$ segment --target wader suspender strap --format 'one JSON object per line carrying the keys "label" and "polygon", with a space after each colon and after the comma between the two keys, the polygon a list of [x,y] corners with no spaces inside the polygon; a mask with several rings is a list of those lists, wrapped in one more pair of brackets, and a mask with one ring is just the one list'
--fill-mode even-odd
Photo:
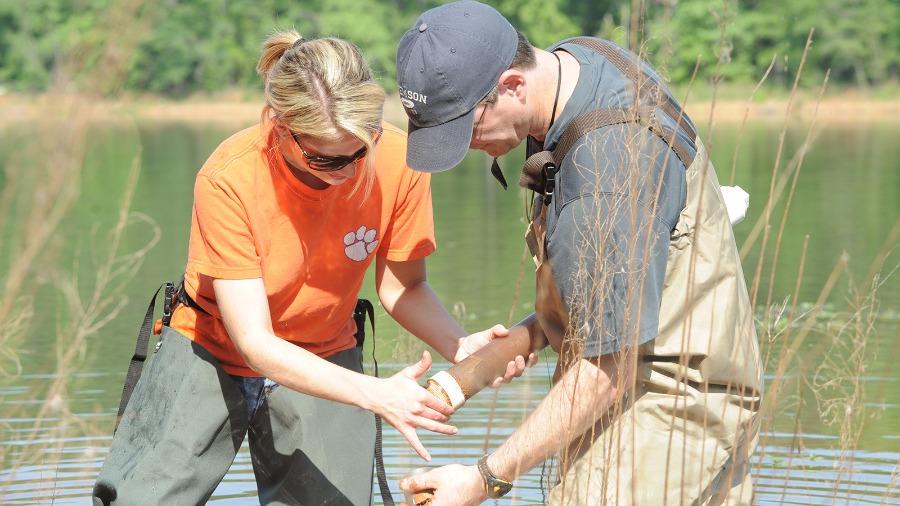
{"label": "wader suspender strap", "polygon": [[[677,104],[672,96],[665,92],[643,73],[634,55],[630,57],[619,48],[604,40],[582,37],[569,41],[588,48],[600,54],[616,66],[619,71],[638,86],[638,96],[642,99],[649,98],[656,104],[668,115],[676,121],[680,127],[690,134],[692,140],[696,139],[697,135],[689,122],[685,121],[682,108]],[[660,101],[660,94],[664,100]]]}
{"label": "wader suspender strap", "polygon": [[[389,487],[384,468],[383,457],[382,428],[382,419],[379,415],[375,414],[376,435],[375,444],[375,461],[376,475],[383,504],[386,506],[394,506],[393,498]],[[353,315],[357,327],[356,338],[358,347],[362,348],[365,340],[365,325],[367,316],[372,329],[373,339],[372,356],[374,367],[375,377],[378,377],[378,365],[375,356],[375,352],[374,339],[375,335],[374,308],[371,302],[365,299],[358,299]]]}
{"label": "wader suspender strap", "polygon": [[155,303],[159,293],[165,288],[164,308],[162,322],[165,327],[169,325],[173,308],[175,290],[173,282],[166,282],[158,288],[151,300],[140,329],[137,339],[135,351],[128,369],[114,429],[114,434],[117,429],[135,386],[141,375],[143,364],[147,356],[150,336],[153,332]]}
{"label": "wader suspender strap", "polygon": [[682,109],[673,98],[644,74],[634,59],[629,58],[613,45],[601,40],[582,37],[569,41],[588,48],[600,54],[616,66],[637,88],[639,102],[645,105],[626,109],[616,108],[606,108],[589,111],[580,115],[568,125],[553,151],[543,151],[540,142],[529,142],[528,156],[519,182],[520,186],[531,189],[544,195],[544,204],[548,205],[555,190],[555,175],[572,145],[587,133],[605,126],[628,123],[643,124],[668,145],[687,169],[693,161],[688,147],[677,141],[674,131],[663,126],[654,116],[656,106],[678,123],[694,142],[698,135],[685,118]]}

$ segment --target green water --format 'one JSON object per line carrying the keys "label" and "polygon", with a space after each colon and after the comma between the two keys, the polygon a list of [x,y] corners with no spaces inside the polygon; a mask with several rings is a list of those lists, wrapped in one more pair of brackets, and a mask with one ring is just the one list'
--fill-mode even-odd
{"label": "green water", "polygon": [[[900,280],[888,277],[881,287],[865,351],[866,369],[840,385],[863,385],[866,397],[852,407],[861,411],[853,445],[842,442],[840,425],[827,424],[827,414],[809,391],[819,365],[833,359],[840,374],[849,372],[855,349],[850,337],[830,341],[826,336],[845,320],[851,289],[872,292],[863,280],[881,253],[900,244],[897,239],[884,243],[900,217],[900,123],[852,122],[818,126],[804,155],[784,230],[780,230],[791,179],[783,198],[772,206],[771,226],[764,253],[760,234],[744,259],[745,276],[752,281],[761,264],[757,305],[792,303],[801,265],[803,272],[797,296],[799,310],[816,303],[842,253],[850,260],[792,365],[777,379],[787,386],[764,424],[765,450],[759,457],[759,504],[892,503],[897,500],[896,466],[900,456],[900,373],[893,367],[900,317]],[[91,128],[80,193],[53,242],[55,267],[77,276],[77,286],[85,298],[92,292],[98,260],[108,244],[106,233],[116,222],[129,169],[140,146],[140,176],[131,211],[149,216],[161,229],[160,241],[148,254],[133,280],[124,287],[125,303],[119,316],[90,337],[67,379],[66,406],[80,421],[63,431],[53,424],[72,422],[53,416],[34,433],[36,410],[47,400],[45,386],[57,371],[57,334],[76,310],[67,307],[51,268],[37,270],[27,281],[37,313],[27,338],[13,345],[23,373],[0,379],[5,462],[0,477],[0,502],[7,504],[34,504],[55,495],[54,504],[82,504],[106,451],[123,378],[147,302],[162,281],[179,278],[186,261],[194,174],[215,146],[236,129],[234,125],[169,123],[135,125],[98,123]],[[525,192],[514,186],[524,153],[516,152],[500,161],[512,187],[504,192],[488,173],[488,159],[472,152],[461,167],[432,178],[438,251],[428,259],[429,282],[469,331],[517,321],[531,312],[534,285],[530,258],[524,258]],[[457,438],[422,435],[437,463],[473,462],[486,443],[491,449],[502,441],[548,389],[553,356],[545,356],[526,378],[500,390],[496,406],[493,393],[482,393],[453,419],[463,429]],[[723,124],[704,130],[721,182],[730,182],[735,153],[734,183],[751,193],[751,205],[746,219],[734,228],[739,246],[745,244],[765,211],[782,132],[781,124],[751,123],[742,133],[739,125]],[[422,347],[379,310],[375,354],[385,371],[394,370],[420,353]],[[254,482],[247,454],[243,451],[213,499],[218,504],[253,504]],[[390,428],[385,433],[386,464],[396,492],[396,478],[420,464],[400,436]],[[806,124],[795,124],[785,132],[778,175],[794,163],[810,129]],[[514,492],[522,504],[541,501],[540,468],[520,480]],[[30,446],[48,443],[66,454],[62,461],[16,460]],[[125,230],[121,251],[131,251],[145,245],[153,227],[139,223]],[[9,129],[0,140],[0,159],[7,163],[29,136]],[[777,337],[763,343],[763,354],[771,353],[767,380],[775,380],[777,357],[785,342]],[[893,251],[876,271],[886,275],[900,263],[900,255]],[[9,237],[0,244],[0,267],[8,266]],[[375,300],[373,284],[368,282],[361,295]],[[11,237],[20,224],[0,229]],[[484,422],[493,416],[490,434]],[[0,184],[12,184],[2,174]]]}

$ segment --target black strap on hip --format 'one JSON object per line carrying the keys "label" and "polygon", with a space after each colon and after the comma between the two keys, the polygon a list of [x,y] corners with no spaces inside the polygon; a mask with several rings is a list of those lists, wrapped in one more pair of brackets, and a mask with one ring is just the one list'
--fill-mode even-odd
{"label": "black strap on hip", "polygon": [[188,294],[184,285],[184,278],[183,276],[180,284],[176,294],[177,302],[184,305],[196,310],[207,315],[211,314],[201,306]]}
{"label": "black strap on hip", "polygon": [[[353,318],[356,324],[357,330],[355,336],[358,347],[362,348],[365,340],[365,325],[367,316],[371,326],[374,340],[374,308],[371,302],[365,299],[358,299],[353,314]],[[377,361],[375,365],[377,377]],[[374,360],[374,347],[373,349],[373,362]]]}
{"label": "black strap on hip", "polygon": [[[365,299],[358,299],[353,315],[357,327],[356,338],[358,347],[362,348],[365,340],[365,325],[367,317],[371,326],[373,338],[372,355],[375,377],[378,377],[378,365],[375,356],[375,350],[374,341],[375,335],[374,308],[371,302]],[[376,474],[382,501],[385,506],[394,506],[393,498],[389,487],[384,468],[383,455],[382,429],[383,423],[382,418],[375,413],[376,436],[375,445],[375,460]]]}
{"label": "black strap on hip", "polygon": [[117,429],[135,387],[141,375],[144,362],[147,356],[150,336],[153,332],[155,304],[160,291],[165,290],[164,305],[162,322],[165,327],[169,325],[175,299],[175,284],[169,281],[159,287],[152,297],[138,334],[135,350],[128,368],[122,395],[115,424],[114,433]]}

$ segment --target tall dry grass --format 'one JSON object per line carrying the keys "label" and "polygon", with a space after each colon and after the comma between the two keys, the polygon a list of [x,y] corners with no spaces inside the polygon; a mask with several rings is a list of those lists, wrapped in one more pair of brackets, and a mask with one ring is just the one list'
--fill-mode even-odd
{"label": "tall dry grass", "polygon": [[[76,262],[94,262],[95,278],[87,282],[79,279],[81,264],[59,265],[63,250],[87,247],[63,239],[66,215],[77,205],[92,114],[103,93],[121,83],[123,52],[138,38],[122,26],[141,27],[135,15],[142,1],[121,0],[110,10],[109,33],[131,33],[127,38],[109,39],[104,47],[81,47],[61,68],[56,90],[40,100],[34,134],[3,165],[4,185],[0,193],[0,373],[6,378],[23,373],[19,357],[36,327],[35,315],[48,312],[35,305],[39,282],[50,281],[60,295],[54,349],[54,372],[33,398],[42,400],[32,426],[17,445],[0,445],[0,460],[18,469],[39,462],[52,469],[72,431],[97,436],[98,429],[78,418],[65,400],[72,398],[70,376],[83,365],[92,338],[124,308],[122,286],[132,280],[147,251],[157,243],[160,231],[147,217],[129,211],[140,167],[140,153],[136,153],[123,189],[116,224],[84,242],[105,245],[96,261],[80,257]],[[848,268],[849,258],[841,257],[826,280],[807,279],[803,273],[804,249],[794,292],[788,299],[780,300],[772,289],[782,257],[780,246],[806,155],[814,146],[817,127],[814,117],[801,147],[787,154],[784,141],[792,110],[790,104],[785,115],[768,195],[752,195],[754,207],[764,201],[764,212],[756,223],[741,223],[752,230],[739,250],[743,259],[755,253],[758,263],[744,266],[755,309],[764,367],[768,374],[763,404],[755,473],[759,477],[767,466],[784,467],[783,502],[790,502],[791,478],[808,471],[803,414],[813,411],[838,434],[836,480],[822,485],[831,489],[831,502],[853,501],[852,478],[859,441],[874,413],[865,404],[878,401],[883,392],[866,391],[866,375],[891,376],[891,371],[872,371],[873,356],[887,351],[875,345],[880,341],[895,349],[900,345],[900,334],[884,340],[878,323],[880,290],[895,273],[898,263],[893,254],[900,237],[900,219],[889,233],[863,279],[854,279]],[[96,88],[76,98],[66,95],[67,75],[74,75],[73,67],[94,65]],[[789,420],[794,440],[786,460],[776,464],[771,455],[775,444],[766,437]],[[379,345],[396,347],[392,356],[405,363],[416,359],[418,351],[404,347],[410,339],[387,340],[380,336]],[[146,231],[147,243],[136,249],[123,251],[122,236],[135,225]],[[897,501],[900,482],[896,469],[882,495],[884,505]],[[801,286],[821,283],[820,296],[809,305],[800,300]],[[715,106],[710,110],[708,148],[717,149],[712,136]],[[0,497],[16,479],[12,471],[0,485]],[[464,303],[453,308],[459,321],[467,320]],[[843,294],[843,308],[828,303],[836,294]],[[780,219],[773,212],[780,203],[787,207]],[[730,176],[745,168],[737,166],[737,148]],[[509,325],[519,303],[511,304]],[[5,418],[17,417],[5,407]],[[528,257],[523,253],[523,271]]]}
{"label": "tall dry grass", "polygon": [[[757,325],[763,348],[763,366],[772,379],[767,381],[756,473],[767,463],[785,468],[782,502],[788,499],[791,480],[808,470],[805,463],[810,454],[806,452],[802,419],[812,411],[839,436],[834,482],[820,484],[831,489],[833,503],[854,502],[853,467],[860,438],[874,414],[864,404],[882,402],[884,391],[872,396],[866,390],[866,377],[872,375],[871,364],[878,353],[879,332],[889,327],[877,324],[880,306],[880,290],[892,277],[900,264],[891,254],[899,245],[900,217],[887,234],[878,254],[872,260],[863,279],[855,279],[849,267],[850,260],[845,252],[838,260],[826,280],[811,280],[803,277],[809,236],[804,241],[794,291],[789,300],[777,300],[773,291],[778,277],[781,246],[805,157],[814,146],[818,125],[818,107],[829,81],[826,73],[812,117],[807,126],[807,135],[788,160],[784,163],[786,134],[794,112],[792,106],[814,32],[811,28],[791,93],[779,138],[776,160],[772,168],[771,183],[764,210],[741,247],[742,259],[757,248],[757,263],[750,282],[751,298],[756,303]],[[768,459],[769,437],[785,417],[793,420],[793,441],[786,459]],[[811,304],[800,301],[801,286],[822,283],[817,299]],[[884,499],[896,498],[899,492],[896,480],[891,480],[884,491]],[[779,222],[773,218],[773,211],[778,204],[785,205]],[[769,287],[765,295],[759,292],[764,283]],[[843,304],[828,303],[836,299],[843,300]]]}
{"label": "tall dry grass", "polygon": [[[104,25],[111,37],[102,41],[86,39],[61,52],[53,88],[36,100],[29,118],[5,118],[6,137],[20,139],[3,164],[4,185],[0,197],[0,373],[4,382],[24,373],[19,356],[23,353],[44,353],[52,356],[53,370],[26,395],[40,403],[36,410],[23,402],[5,409],[5,418],[33,420],[27,430],[17,429],[15,440],[0,446],[0,460],[7,470],[0,481],[1,498],[17,480],[18,471],[36,465],[56,470],[65,456],[64,447],[69,438],[98,436],[98,428],[73,412],[70,401],[74,397],[72,378],[89,360],[90,342],[128,304],[122,289],[133,279],[147,252],[159,241],[160,230],[149,217],[129,211],[140,171],[140,150],[134,153],[131,165],[119,168],[129,176],[119,196],[117,219],[108,230],[96,229],[88,236],[73,236],[67,232],[67,221],[78,203],[93,122],[104,95],[121,86],[128,57],[138,39],[137,34],[145,22],[136,16],[142,1],[122,0],[111,3]],[[41,484],[35,483],[35,502],[52,501],[54,475],[40,476]],[[55,332],[53,348],[30,350],[36,332]],[[141,246],[126,248],[122,237],[135,226],[146,240]],[[38,300],[36,294],[51,285],[55,298]],[[83,78],[77,95],[70,94],[75,74]],[[92,279],[80,279],[81,272],[92,272]],[[54,321],[35,322],[36,314]]]}
{"label": "tall dry grass", "polygon": [[[869,406],[883,402],[884,392],[868,392],[866,386],[870,376],[897,377],[889,370],[874,372],[872,366],[880,352],[879,343],[887,342],[890,349],[900,345],[900,334],[884,336],[879,334],[892,326],[879,324],[880,290],[895,274],[900,264],[893,252],[900,246],[900,218],[896,222],[861,280],[854,277],[846,254],[841,256],[826,279],[804,278],[803,268],[808,251],[804,245],[793,294],[782,301],[773,289],[783,276],[779,266],[789,259],[782,258],[782,245],[806,155],[814,148],[819,128],[815,112],[807,124],[806,138],[789,154],[785,140],[788,128],[795,125],[794,100],[814,31],[810,31],[785,112],[768,194],[753,196],[753,206],[763,205],[763,211],[757,222],[738,225],[751,230],[740,246],[740,258],[756,257],[755,264],[743,265],[756,320],[753,324],[759,337],[763,369],[767,377],[758,422],[759,441],[753,460],[754,483],[767,474],[767,501],[771,501],[771,489],[781,488],[780,503],[793,503],[805,499],[792,490],[805,485],[818,489],[815,497],[824,504],[851,504],[861,500],[891,504],[900,498],[900,464],[894,468],[883,491],[857,490],[855,477],[860,439],[879,412]],[[613,283],[605,265],[581,265],[576,275],[582,282],[575,295],[583,302],[571,308],[576,326],[566,338],[574,350],[571,357],[562,356],[561,363],[580,359],[585,337],[578,334],[577,325],[590,321],[588,300],[610,297],[600,285]],[[803,421],[811,416],[820,420],[837,438],[832,450],[836,455],[829,478],[815,478],[809,463],[819,458],[806,449]],[[568,436],[569,448],[558,457],[559,466],[565,467],[585,449],[577,434]],[[617,452],[629,452],[642,443],[638,440],[620,440],[596,459],[614,459]],[[611,232],[598,224],[597,229],[584,231],[591,239],[588,248],[594,248],[611,238]],[[598,437],[626,408],[616,404],[590,436]],[[649,183],[638,176],[623,182],[622,194],[636,194]],[[706,147],[714,151],[715,99],[710,110]],[[794,438],[787,452],[771,435],[788,430]],[[819,285],[819,296],[812,302],[800,300],[801,289]],[[640,359],[636,353],[623,355],[622,368],[635,367]],[[624,204],[633,217],[656,210]],[[733,183],[737,167],[739,141],[727,181]],[[626,303],[629,318],[638,318],[643,308]],[[816,112],[829,80],[826,73],[816,104]],[[569,412],[560,413],[558,424],[568,424]],[[622,168],[623,172],[641,174],[640,166]],[[747,124],[747,113],[742,120],[740,139]],[[592,222],[602,224],[605,216],[597,215]],[[604,252],[593,252],[586,256],[597,259]],[[658,487],[659,483],[636,485]],[[764,84],[768,71],[756,88]],[[775,209],[784,206],[779,217]],[[648,231],[638,230],[637,237]],[[680,456],[670,456],[676,463]],[[746,111],[750,112],[751,96]]]}

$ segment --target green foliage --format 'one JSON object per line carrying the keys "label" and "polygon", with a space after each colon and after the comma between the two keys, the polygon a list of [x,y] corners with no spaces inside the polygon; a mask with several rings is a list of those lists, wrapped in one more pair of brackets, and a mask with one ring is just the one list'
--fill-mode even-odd
{"label": "green foliage", "polygon": [[[769,65],[773,63],[773,71],[769,81],[784,87],[792,86],[810,31],[815,31],[803,74],[807,84],[820,83],[830,68],[832,81],[853,86],[884,85],[896,81],[900,73],[900,5],[890,0],[794,0],[787,2],[780,0],[683,0],[672,6],[670,18],[657,17],[647,25],[652,40],[649,46],[666,56],[672,82],[682,83],[689,79],[699,56],[699,77],[708,79],[714,76],[717,64],[721,59],[720,78],[744,83],[761,78]],[[723,27],[725,35],[720,43]]]}
{"label": "green foliage", "polygon": [[327,32],[322,34],[341,37],[352,41],[359,46],[367,57],[376,75],[380,77],[382,85],[389,89],[396,87],[396,72],[395,57],[398,39],[412,25],[419,14],[418,10],[398,15],[397,6],[387,2],[361,2],[357,0],[324,0],[318,10],[321,24]]}
{"label": "green foliage", "polygon": [[881,83],[891,78],[896,79],[900,65],[900,5],[896,2],[881,3],[861,0],[835,0],[814,11],[809,22],[816,27],[817,41],[812,50],[814,58],[832,70],[832,77],[841,81],[855,81],[859,86]]}
{"label": "green foliage", "polygon": [[52,84],[54,71],[62,62],[67,53],[77,46],[87,30],[90,34],[91,8],[103,8],[99,5],[106,2],[71,1],[61,0],[37,0],[24,4],[15,0],[0,0],[0,83],[17,91],[44,90]]}
{"label": "green foliage", "polygon": [[[108,76],[109,86],[86,86],[113,95],[124,91],[177,97],[198,93],[259,89],[261,81],[254,71],[263,39],[275,29],[293,28],[310,37],[333,35],[350,39],[363,49],[385,88],[395,89],[395,43],[422,11],[444,2],[437,0],[163,0],[0,0],[0,88],[23,92],[41,92],[57,86],[78,92],[112,58],[126,59],[126,76]],[[583,34],[600,36],[639,50],[675,85],[685,85],[696,72],[699,83],[721,79],[740,84],[756,83],[773,64],[769,82],[787,89],[793,84],[810,30],[815,30],[803,75],[808,84],[819,83],[830,69],[832,83],[860,87],[897,85],[900,75],[900,5],[894,0],[646,0],[639,2],[625,0],[486,0],[504,14],[539,47],[546,47],[560,39]]]}
{"label": "green foliage", "polygon": [[538,47],[547,47],[559,40],[583,34],[578,26],[563,10],[563,6],[561,0],[502,0],[494,3],[496,8],[509,19],[512,24],[527,35],[531,43]]}
{"label": "green foliage", "polygon": [[621,2],[613,0],[595,0],[591,1],[577,0],[563,0],[562,4],[561,11],[568,14],[573,22],[577,23],[579,27],[579,34],[594,36],[604,36],[602,30],[605,20],[610,23]]}

